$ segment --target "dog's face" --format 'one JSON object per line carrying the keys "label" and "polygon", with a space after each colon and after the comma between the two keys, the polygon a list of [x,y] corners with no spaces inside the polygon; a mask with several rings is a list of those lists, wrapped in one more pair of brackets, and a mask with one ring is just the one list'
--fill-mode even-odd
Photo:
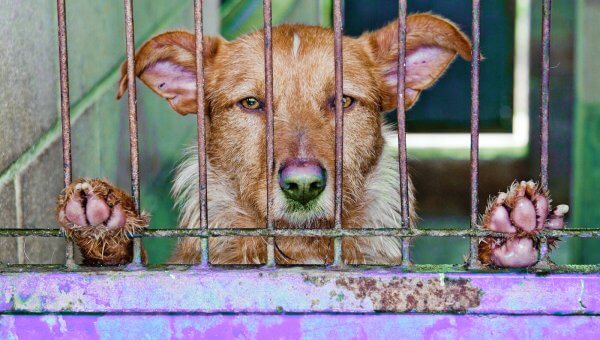
{"label": "dog's face", "polygon": [[[310,227],[332,225],[335,164],[334,56],[333,32],[327,29],[297,25],[285,25],[273,28],[273,108],[275,123],[273,190],[275,219],[279,225]],[[259,218],[264,218],[266,209],[266,142],[265,79],[262,31],[258,31],[229,42],[216,38],[206,38],[204,44],[205,75],[206,83],[207,150],[211,167],[230,179],[238,191],[240,204],[254,211]],[[384,145],[381,114],[396,107],[397,26],[395,22],[379,30],[356,38],[345,37],[343,41],[344,107],[344,205],[347,210],[359,209],[367,178],[379,161]],[[180,114],[195,113],[196,107],[194,35],[186,32],[168,32],[149,40],[136,55],[136,73],[154,92],[168,100],[171,107]],[[405,107],[413,106],[421,91],[429,87],[444,71],[458,53],[467,60],[471,57],[469,40],[450,22],[430,14],[419,14],[408,17]],[[126,73],[123,67],[119,98],[126,89]]]}

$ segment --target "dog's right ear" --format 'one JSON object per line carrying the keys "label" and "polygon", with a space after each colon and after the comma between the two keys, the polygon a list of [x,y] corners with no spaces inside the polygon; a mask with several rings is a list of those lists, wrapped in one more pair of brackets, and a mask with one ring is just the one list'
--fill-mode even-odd
{"label": "dog's right ear", "polygon": [[[196,113],[197,109],[196,100],[196,71],[195,48],[195,34],[183,31],[169,31],[161,34],[147,41],[138,51],[135,58],[135,74],[149,87],[160,96],[166,99],[173,110],[182,115],[190,113]],[[209,65],[221,47],[226,41],[219,37],[205,37],[203,42],[204,66]],[[117,99],[121,98],[127,89],[128,78],[127,73],[127,65],[125,61],[121,68],[121,77],[117,94]]]}

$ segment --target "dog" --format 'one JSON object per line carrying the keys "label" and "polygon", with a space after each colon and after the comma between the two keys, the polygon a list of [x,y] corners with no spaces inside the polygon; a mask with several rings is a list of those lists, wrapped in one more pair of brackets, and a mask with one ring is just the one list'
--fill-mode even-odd
{"label": "dog", "polygon": [[[274,172],[270,175],[275,184],[272,193],[275,228],[331,228],[334,223],[334,111],[334,50],[333,33],[330,29],[295,24],[274,27],[272,32],[274,97]],[[262,31],[255,31],[232,41],[210,36],[204,39],[204,56],[207,142],[208,222],[210,228],[260,228],[266,225],[266,186],[264,40]],[[399,227],[401,218],[397,149],[385,141],[395,133],[384,123],[382,113],[396,109],[398,32],[397,21],[356,38],[343,37],[343,103],[344,127],[342,224],[344,228],[368,228]],[[148,227],[148,214],[135,214],[131,197],[106,181],[98,179],[78,179],[61,193],[58,199],[57,218],[61,227],[79,246],[86,265],[115,265],[129,263],[132,258],[132,241],[126,234]],[[530,181],[514,183],[508,191],[491,199],[483,219],[483,228],[503,233],[507,236],[481,240],[479,260],[486,265],[504,267],[529,267],[538,261],[539,244],[536,235],[545,228],[558,229],[564,226],[565,205],[551,210],[549,194]],[[458,56],[471,61],[471,44],[466,35],[452,22],[439,16],[426,13],[407,16],[405,99],[405,108],[409,109],[417,102],[420,92],[432,86]],[[184,31],[169,31],[150,39],[136,53],[135,74],[152,90],[167,101],[173,110],[182,115],[196,113],[195,35]],[[192,146],[186,153],[184,161],[178,166],[172,190],[180,213],[179,228],[199,228],[200,221],[197,148]],[[342,240],[342,259],[347,264],[400,264],[402,257],[401,240],[395,237],[347,237]],[[275,237],[276,262],[280,264],[330,264],[333,258],[333,242],[328,237]],[[262,264],[267,261],[266,239],[262,237],[215,237],[209,239],[210,262],[216,264]],[[191,264],[200,262],[200,239],[182,238],[169,262]],[[416,217],[413,189],[409,182],[409,222],[414,226]],[[117,98],[122,97],[127,89],[127,67],[123,64]]]}

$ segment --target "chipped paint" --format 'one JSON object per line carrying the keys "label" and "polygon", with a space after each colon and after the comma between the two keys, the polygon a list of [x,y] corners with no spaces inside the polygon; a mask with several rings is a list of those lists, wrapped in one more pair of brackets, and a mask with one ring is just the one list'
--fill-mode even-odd
{"label": "chipped paint", "polygon": [[581,286],[578,302],[582,310],[585,310],[586,308],[586,307],[583,303],[583,296],[585,292],[585,285],[584,280],[580,280]]}
{"label": "chipped paint", "polygon": [[363,300],[368,299],[373,306],[374,311],[387,312],[418,312],[422,313],[441,312],[455,312],[464,313],[471,309],[479,306],[481,290],[472,285],[468,279],[426,279],[415,277],[393,278],[389,280],[362,277],[356,278],[337,278],[336,284],[348,289],[359,299]]}

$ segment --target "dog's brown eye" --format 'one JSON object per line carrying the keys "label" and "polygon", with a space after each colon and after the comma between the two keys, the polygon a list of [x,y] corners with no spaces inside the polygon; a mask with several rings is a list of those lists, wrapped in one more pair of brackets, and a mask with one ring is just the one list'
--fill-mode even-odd
{"label": "dog's brown eye", "polygon": [[[347,109],[347,108],[351,107],[354,102],[354,98],[344,95],[342,98],[343,109]],[[335,102],[335,97],[334,97],[331,102],[331,106],[332,110],[335,110],[336,103]]]}
{"label": "dog's brown eye", "polygon": [[249,97],[240,101],[240,105],[244,108],[250,110],[258,110],[262,109],[262,103],[257,99],[253,97]]}
{"label": "dog's brown eye", "polygon": [[347,108],[351,106],[354,100],[352,97],[347,96],[343,96],[342,100],[343,106],[343,108]]}

